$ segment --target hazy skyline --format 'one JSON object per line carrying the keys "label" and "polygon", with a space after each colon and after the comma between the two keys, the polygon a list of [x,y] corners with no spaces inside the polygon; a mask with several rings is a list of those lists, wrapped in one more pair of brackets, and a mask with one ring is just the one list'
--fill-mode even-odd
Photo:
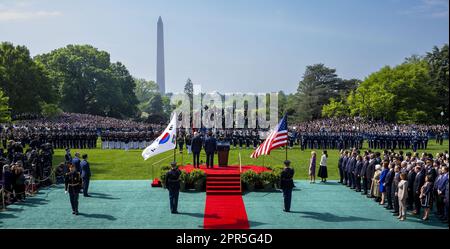
{"label": "hazy skyline", "polygon": [[61,0],[0,0],[0,40],[27,46],[33,56],[72,44],[90,44],[111,54],[111,60],[123,62],[134,77],[156,80],[156,47],[157,21],[159,16],[163,17],[165,37],[166,86],[167,93],[181,91],[188,77],[207,91],[217,90],[221,92],[265,92],[283,90],[287,92],[295,91],[307,65],[322,63],[329,67],[336,68],[340,78],[362,78],[386,65],[396,65],[412,54],[423,54],[436,45],[441,46],[448,42],[449,32],[449,0],[309,0],[287,1],[257,0],[203,1],[199,0],[177,1]]}

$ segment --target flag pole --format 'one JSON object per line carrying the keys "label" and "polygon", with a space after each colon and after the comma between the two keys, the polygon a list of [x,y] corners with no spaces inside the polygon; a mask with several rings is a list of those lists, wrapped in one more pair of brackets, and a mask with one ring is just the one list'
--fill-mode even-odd
{"label": "flag pole", "polygon": [[[175,146],[173,152],[173,162],[176,162],[176,152],[177,146]],[[175,136],[175,145],[177,145],[177,133]]]}
{"label": "flag pole", "polygon": [[[290,133],[287,133],[288,137],[288,140],[285,147],[285,155],[286,159],[284,160],[288,160],[288,146],[289,140],[289,136],[288,134]],[[286,128],[287,127],[288,127],[288,122],[286,121],[288,121],[287,117],[287,113],[285,113]],[[287,129],[288,132],[288,128]]]}
{"label": "flag pole", "polygon": [[[174,136],[175,145],[173,153],[173,162],[176,162],[176,154],[177,144],[178,146],[177,141],[178,132],[177,128],[178,130],[177,124],[178,126],[177,122],[175,122],[175,128],[174,126],[175,132]],[[175,111],[173,114],[175,116],[176,120],[177,121],[178,117]]]}

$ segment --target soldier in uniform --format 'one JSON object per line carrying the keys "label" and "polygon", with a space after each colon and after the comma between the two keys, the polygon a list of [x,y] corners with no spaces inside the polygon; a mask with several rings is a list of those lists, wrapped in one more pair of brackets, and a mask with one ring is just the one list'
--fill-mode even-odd
{"label": "soldier in uniform", "polygon": [[172,169],[168,172],[167,172],[165,180],[165,184],[169,192],[169,197],[170,209],[172,214],[177,214],[179,192],[180,190],[180,178],[181,172],[178,168],[176,164],[176,162],[172,162],[171,165]]}
{"label": "soldier in uniform", "polygon": [[81,178],[80,173],[76,171],[75,166],[71,164],[69,164],[69,168],[70,172],[65,175],[65,191],[66,195],[68,192],[70,199],[70,201],[72,209],[72,214],[77,215],[78,215],[78,205],[79,193],[81,188],[82,182]]}
{"label": "soldier in uniform", "polygon": [[67,164],[72,162],[72,156],[69,148],[66,148],[65,151],[66,151],[65,158],[65,163]]}
{"label": "soldier in uniform", "polygon": [[281,173],[281,181],[280,186],[283,192],[284,202],[284,211],[286,212],[290,212],[291,203],[292,195],[292,189],[294,188],[294,184],[293,180],[294,174],[295,174],[294,169],[290,168],[290,163],[292,163],[288,160],[284,161],[285,166],[284,170]]}
{"label": "soldier in uniform", "polygon": [[87,160],[88,156],[87,154],[83,154],[82,159],[83,159],[81,163],[80,162],[81,171],[81,175],[83,182],[83,193],[84,197],[90,197],[90,195],[88,193],[89,184],[91,176],[91,172],[89,163]]}

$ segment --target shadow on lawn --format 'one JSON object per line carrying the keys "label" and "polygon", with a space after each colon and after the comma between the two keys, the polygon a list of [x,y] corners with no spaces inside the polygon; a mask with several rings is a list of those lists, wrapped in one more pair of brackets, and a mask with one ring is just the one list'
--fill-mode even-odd
{"label": "shadow on lawn", "polygon": [[89,195],[93,198],[101,199],[114,200],[119,200],[122,198],[113,197],[109,194],[99,193],[95,193],[96,192],[92,193],[89,193]]}
{"label": "shadow on lawn", "polygon": [[194,213],[180,212],[179,215],[184,215],[193,217],[198,218],[211,218],[218,219],[221,217],[217,215],[209,215],[201,213]]}
{"label": "shadow on lawn", "polygon": [[339,216],[334,214],[328,213],[308,212],[294,211],[289,212],[292,213],[305,214],[301,217],[306,218],[308,218],[318,220],[325,222],[346,222],[365,221],[375,221],[375,220],[367,218],[360,217],[354,216]]}
{"label": "shadow on lawn", "polygon": [[91,218],[100,219],[104,219],[112,221],[117,220],[114,216],[110,215],[100,214],[93,214],[79,213],[79,215],[84,217]]}
{"label": "shadow on lawn", "polygon": [[41,198],[33,197],[29,197],[22,202],[17,202],[12,205],[21,206],[29,206],[34,207],[43,205],[48,204],[48,200]]}
{"label": "shadow on lawn", "polygon": [[17,218],[19,217],[13,214],[8,213],[0,212],[0,220],[3,219],[13,218]]}

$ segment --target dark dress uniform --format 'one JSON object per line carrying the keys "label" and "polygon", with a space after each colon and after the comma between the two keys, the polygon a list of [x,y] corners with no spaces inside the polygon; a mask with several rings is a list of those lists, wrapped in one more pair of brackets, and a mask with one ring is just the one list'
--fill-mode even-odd
{"label": "dark dress uniform", "polygon": [[167,188],[169,192],[169,196],[170,208],[172,213],[177,213],[178,201],[179,194],[180,188],[180,178],[181,172],[180,170],[176,168],[172,168],[166,175],[165,183]]}
{"label": "dark dress uniform", "polygon": [[202,147],[203,142],[200,136],[198,135],[193,137],[191,144],[191,148],[193,155],[193,162],[194,168],[199,168],[200,166],[200,154]]}
{"label": "dark dress uniform", "polygon": [[214,137],[210,136],[205,140],[204,144],[204,148],[206,153],[206,163],[208,168],[213,168],[214,166],[214,155],[217,150],[217,141]]}
{"label": "dark dress uniform", "polygon": [[81,177],[79,172],[75,171],[74,172],[70,172],[65,175],[65,191],[68,191],[70,199],[71,206],[73,211],[73,214],[78,214],[78,203],[79,195],[82,183]]}
{"label": "dark dress uniform", "polygon": [[292,195],[292,191],[294,187],[293,177],[295,173],[294,169],[286,167],[281,173],[281,179],[280,186],[283,192],[284,202],[284,209],[287,213],[290,211]]}

